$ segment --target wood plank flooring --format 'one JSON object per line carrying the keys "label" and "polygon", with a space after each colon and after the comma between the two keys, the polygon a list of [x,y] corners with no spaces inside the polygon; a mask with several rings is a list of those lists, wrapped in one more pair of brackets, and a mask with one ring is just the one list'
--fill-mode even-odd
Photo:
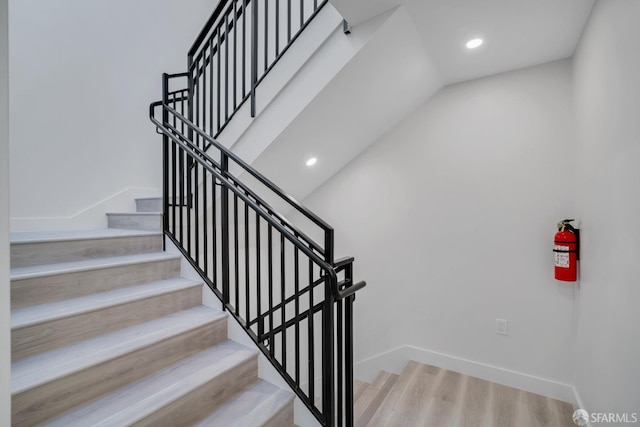
{"label": "wood plank flooring", "polygon": [[391,386],[389,379],[393,374],[381,373],[373,384],[357,382],[354,393],[356,421],[356,426],[385,427],[551,427],[570,427],[575,426],[571,419],[573,408],[571,404],[536,394],[494,383],[432,366],[410,361],[399,377],[394,378]]}

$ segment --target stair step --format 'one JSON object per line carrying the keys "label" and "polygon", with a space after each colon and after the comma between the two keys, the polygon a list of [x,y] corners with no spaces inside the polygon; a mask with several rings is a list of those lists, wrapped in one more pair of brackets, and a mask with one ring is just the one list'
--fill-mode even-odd
{"label": "stair step", "polygon": [[398,379],[398,375],[384,371],[381,371],[372,383],[364,388],[354,406],[354,417],[356,426],[366,426],[369,422],[382,402]]}
{"label": "stair step", "polygon": [[20,360],[12,364],[12,419],[15,425],[32,425],[43,421],[70,409],[165,368],[170,365],[226,339],[227,329],[226,314],[203,306],[199,306],[154,320],[90,339],[61,348]]}
{"label": "stair step", "polygon": [[93,230],[71,230],[40,232],[18,232],[10,234],[11,248],[11,268],[67,262],[139,253],[157,252],[163,249],[163,236],[161,232],[153,232],[133,230],[105,229],[97,229]]}
{"label": "stair step", "polygon": [[107,213],[108,223],[108,228],[150,231],[163,231],[163,215],[159,212],[137,212],[135,213]]}
{"label": "stair step", "polygon": [[136,212],[154,212],[158,213],[163,211],[163,197],[152,197],[150,198],[139,198],[135,199],[136,203]]}
{"label": "stair step", "polygon": [[362,394],[362,393],[369,385],[370,384],[360,380],[354,378],[353,389],[353,401],[356,402]]}
{"label": "stair step", "polygon": [[239,391],[257,380],[257,351],[245,347],[232,341],[224,341],[154,374],[130,384],[44,424],[51,427],[58,426],[85,426],[118,427],[135,424],[137,426],[169,426],[190,425],[199,420],[217,406],[222,404]]}
{"label": "stair step", "polygon": [[130,255],[54,264],[12,268],[10,273],[11,283],[11,305],[13,309],[34,305],[47,303],[91,294],[175,277],[180,274],[180,257],[175,255],[162,252]]}
{"label": "stair step", "polygon": [[281,389],[262,380],[258,381],[242,391],[208,416],[197,423],[193,427],[223,426],[228,427],[253,427],[257,426],[272,427],[293,426],[293,403],[294,397],[293,393]]}
{"label": "stair step", "polygon": [[12,360],[17,360],[93,337],[154,319],[192,307],[200,305],[202,296],[201,283],[181,278],[175,278],[166,280],[109,291],[56,302],[12,310],[11,321]]}
{"label": "stair step", "polygon": [[431,395],[437,384],[444,380],[447,373],[455,376],[459,374],[432,366],[410,360],[370,421],[370,425],[431,425],[420,421],[425,416],[425,412],[431,400]]}

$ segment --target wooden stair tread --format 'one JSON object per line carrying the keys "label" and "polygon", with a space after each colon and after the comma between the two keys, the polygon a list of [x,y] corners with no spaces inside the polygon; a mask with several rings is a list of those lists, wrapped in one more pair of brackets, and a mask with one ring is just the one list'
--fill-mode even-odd
{"label": "wooden stair tread", "polygon": [[11,311],[11,330],[21,328],[50,321],[73,316],[125,303],[147,299],[151,297],[194,287],[201,286],[203,282],[198,282],[180,277],[103,292],[65,300],[16,309]]}
{"label": "wooden stair tread", "polygon": [[294,394],[288,391],[279,388],[263,380],[258,381],[238,394],[208,416],[192,427],[220,426],[231,427],[248,427],[261,426],[267,423],[273,416],[293,403]]}
{"label": "wooden stair tread", "polygon": [[227,372],[237,366],[257,357],[258,351],[250,349],[232,341],[227,340],[138,381],[132,383],[94,401],[66,413],[44,424],[48,426],[112,426],[116,427],[133,424],[177,400],[214,378]]}
{"label": "wooden stair tread", "polygon": [[162,232],[154,232],[134,230],[127,230],[107,228],[102,228],[98,229],[59,230],[47,231],[10,232],[10,242],[12,245],[17,244],[34,243],[53,242],[101,239],[158,235],[162,235]]}
{"label": "wooden stair tread", "polygon": [[371,418],[376,412],[381,403],[385,398],[389,391],[398,379],[398,375],[384,371],[381,371],[376,377],[372,383],[364,388],[354,406],[354,417],[356,426],[366,426]]}
{"label": "wooden stair tread", "polygon": [[358,400],[362,393],[369,385],[370,384],[355,378],[354,377],[353,390],[353,399],[354,403]]}
{"label": "wooden stair tread", "polygon": [[409,361],[396,382],[381,404],[377,412],[371,419],[371,425],[387,425],[395,423],[402,425],[408,425],[412,422],[417,423],[414,425],[423,425],[416,422],[420,415],[415,412],[424,407],[429,403],[431,386],[434,382],[439,381],[444,371],[439,368],[423,364],[413,361]]}
{"label": "wooden stair tread", "polygon": [[140,264],[159,261],[179,259],[178,255],[162,252],[154,252],[150,253],[136,254],[111,257],[99,258],[60,263],[33,265],[35,266],[13,267],[10,271],[10,281],[21,280],[86,271],[129,265]]}
{"label": "wooden stair tread", "polygon": [[12,394],[17,394],[54,380],[99,364],[103,362],[164,340],[170,337],[179,335],[203,325],[212,324],[226,318],[226,314],[204,306],[198,306],[157,319],[83,341],[61,348],[29,357],[13,363],[11,368],[12,380],[11,384]]}

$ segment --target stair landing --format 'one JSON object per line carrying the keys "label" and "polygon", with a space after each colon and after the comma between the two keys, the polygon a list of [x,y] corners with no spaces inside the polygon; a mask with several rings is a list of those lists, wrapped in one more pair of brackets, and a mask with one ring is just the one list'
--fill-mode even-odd
{"label": "stair landing", "polygon": [[359,381],[354,386],[355,426],[396,427],[402,426],[414,427],[575,427],[572,419],[573,407],[569,403],[432,366],[410,361],[399,376],[382,371],[372,384]]}

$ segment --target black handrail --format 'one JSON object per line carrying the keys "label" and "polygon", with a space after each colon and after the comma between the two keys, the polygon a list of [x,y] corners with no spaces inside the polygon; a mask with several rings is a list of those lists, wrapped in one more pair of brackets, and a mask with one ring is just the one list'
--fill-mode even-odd
{"label": "black handrail", "polygon": [[[328,0],[237,0],[221,0],[189,51],[187,73],[163,75],[163,99],[150,105],[150,118],[163,138],[163,226],[166,237],[173,242],[221,302],[223,307],[239,323],[319,422],[325,426],[353,426],[353,304],[356,292],[367,284],[353,281],[353,258],[334,259],[334,231],[332,227],[216,140],[216,136],[222,131],[246,100],[251,98],[251,114],[255,116],[256,88]],[[317,242],[270,205],[253,186],[253,180],[273,197],[285,203],[322,232],[323,242]],[[237,178],[236,170],[253,177],[251,188]],[[187,79],[177,90],[168,90],[174,79]],[[298,2],[299,25],[293,25],[293,5]],[[281,21],[287,22],[285,45],[281,45]],[[321,386],[321,395],[316,399],[315,384]],[[275,20],[275,33],[268,32]],[[305,3],[314,5],[305,13]],[[155,118],[158,107],[162,118]]]}
{"label": "black handrail", "polygon": [[[252,198],[248,197],[246,191],[240,191],[247,188],[238,180],[230,176],[229,172],[222,172],[223,168],[205,152],[196,146],[185,142],[175,134],[175,128],[166,127],[159,121],[155,117],[154,107],[157,103],[153,103],[151,108],[150,117],[151,121],[166,135],[205,169],[214,175],[226,187],[235,193],[246,203],[262,216],[262,218],[276,228],[283,234],[297,247],[316,263],[326,270],[330,280],[333,284],[334,294],[339,297],[337,286],[336,274],[334,268],[322,258],[315,253],[296,236],[277,221],[268,213],[273,210],[268,204],[264,203],[257,204]],[[183,119],[185,123],[196,132],[200,131],[187,119]],[[166,109],[175,114],[180,118],[184,118],[170,107],[165,106]],[[232,159],[232,152],[224,148],[225,155]],[[304,236],[303,232],[296,230],[295,233],[299,236]],[[254,170],[257,175],[261,176],[258,172]],[[182,137],[186,139],[185,135],[179,135]],[[305,241],[308,244],[313,241]],[[274,184],[273,188],[278,188]],[[289,200],[296,200],[291,198]]]}
{"label": "black handrail", "polygon": [[[188,125],[189,129],[203,137],[209,143],[209,147],[213,146],[222,151],[232,160],[245,171],[250,174],[292,207],[321,228],[324,232],[333,234],[333,229],[324,221],[266,178],[256,170],[223,146],[217,141],[207,135],[182,115],[171,107],[165,106],[167,110]],[[294,233],[297,237],[301,238],[313,248],[324,255],[324,251],[320,245],[301,231],[296,229],[284,216],[277,212],[261,198],[239,180],[235,180],[236,184],[244,190],[245,194],[249,195],[264,209],[270,214],[274,216],[291,228],[295,230]],[[206,155],[206,151],[192,145],[193,149],[197,151],[202,158],[207,158],[211,163],[220,167],[215,161]],[[178,134],[186,140],[188,140],[186,136],[170,125],[167,125],[169,131]],[[151,104],[152,109],[162,104],[162,101]],[[157,122],[151,113],[152,121]]]}
{"label": "black handrail", "polygon": [[[331,288],[336,299],[343,299],[366,286],[366,282],[362,281],[357,283],[345,290],[340,290],[336,278],[336,271],[354,262],[354,257],[341,258],[338,262],[330,264],[309,249],[310,247],[324,253],[318,244],[294,226],[281,214],[276,211],[239,180],[233,177],[227,172],[223,174],[219,171],[223,168],[205,152],[195,145],[184,143],[174,135],[178,134],[188,142],[185,135],[172,126],[165,126],[155,118],[155,108],[162,105],[161,101],[150,104],[150,119],[162,132],[179,145],[206,169],[253,208],[260,212],[264,219],[286,236],[291,242],[329,273],[331,284]],[[233,160],[244,169],[297,210],[302,213],[327,232],[333,233],[333,228],[266,178],[251,166],[247,164],[220,143],[204,133],[178,112],[166,104],[163,107],[185,123],[190,128],[224,153],[228,158]],[[283,225],[283,221],[292,231],[287,230]],[[273,220],[274,215],[280,222]],[[304,241],[308,246],[303,244],[300,239]],[[234,183],[228,180],[230,176]]]}
{"label": "black handrail", "polygon": [[[353,425],[352,371],[353,367],[352,340],[352,306],[356,291],[365,286],[365,282],[353,283],[352,272],[353,258],[344,258],[334,262],[328,255],[333,253],[333,229],[321,220],[312,222],[325,231],[325,243],[331,246],[320,247],[278,213],[229,171],[229,160],[239,165],[242,170],[249,173],[268,189],[302,213],[308,213],[311,218],[318,218],[299,203],[214,139],[204,133],[175,108],[180,104],[184,107],[183,90],[169,92],[175,95],[171,101],[157,102],[150,105],[150,118],[165,138],[164,148],[165,232],[181,251],[227,308],[311,411],[323,425]],[[239,202],[245,206],[244,249],[248,250],[249,229],[246,225],[249,209],[256,216],[256,242],[260,240],[259,223],[264,220],[268,227],[269,247],[268,251],[269,263],[268,288],[269,307],[261,307],[260,301],[254,316],[250,312],[250,298],[261,301],[260,272],[258,268],[256,289],[249,282],[248,269],[245,277],[247,282],[246,301],[241,301],[238,285],[238,271],[242,261],[238,255],[239,236],[238,223],[242,216],[238,214]],[[296,368],[295,380],[287,370],[286,351],[283,346],[279,358],[275,350],[279,338],[282,343],[293,328],[298,346],[301,323],[306,322],[309,329],[307,357],[311,361],[307,373],[313,375],[315,360],[313,342],[316,334],[312,319],[317,314],[322,314],[322,411],[316,405],[313,388],[315,377],[311,375],[306,391],[300,384],[300,349],[296,347],[294,361]],[[207,239],[206,221],[200,224],[200,211],[207,218],[207,193],[199,194],[198,188],[209,182],[204,173],[211,175],[214,183],[210,201],[213,205],[220,200],[220,219],[222,274],[207,274],[207,242],[203,252],[197,238]],[[272,230],[281,238],[281,282],[280,301],[274,301],[272,269]],[[285,294],[285,273],[284,244],[285,240],[295,249],[295,292],[289,298]],[[189,214],[177,213],[178,204],[168,202],[194,190],[195,219]],[[307,258],[309,263],[309,286],[298,286],[299,255]],[[220,161],[216,160],[188,137],[196,134],[220,152]],[[313,297],[315,288],[324,298],[306,309],[300,306],[301,299],[306,296],[308,306],[317,299]],[[230,287],[231,268],[235,269],[235,292]],[[287,314],[287,307],[295,304],[295,314]],[[158,120],[154,111],[161,107],[162,121]],[[319,278],[313,278],[313,266],[318,266]],[[328,356],[334,353],[334,342],[337,346],[337,359]],[[233,193],[234,203],[230,203],[227,191]],[[234,236],[235,242],[231,251],[230,235]],[[168,88],[169,75],[165,75],[165,88]],[[215,194],[217,185],[222,187],[220,195]],[[345,275],[344,281],[337,280],[340,273]],[[199,201],[204,201],[204,209],[199,208]],[[217,242],[214,228],[214,247]],[[241,315],[242,305],[246,314]],[[249,268],[245,258],[245,269]],[[203,233],[197,230],[204,227]]]}

